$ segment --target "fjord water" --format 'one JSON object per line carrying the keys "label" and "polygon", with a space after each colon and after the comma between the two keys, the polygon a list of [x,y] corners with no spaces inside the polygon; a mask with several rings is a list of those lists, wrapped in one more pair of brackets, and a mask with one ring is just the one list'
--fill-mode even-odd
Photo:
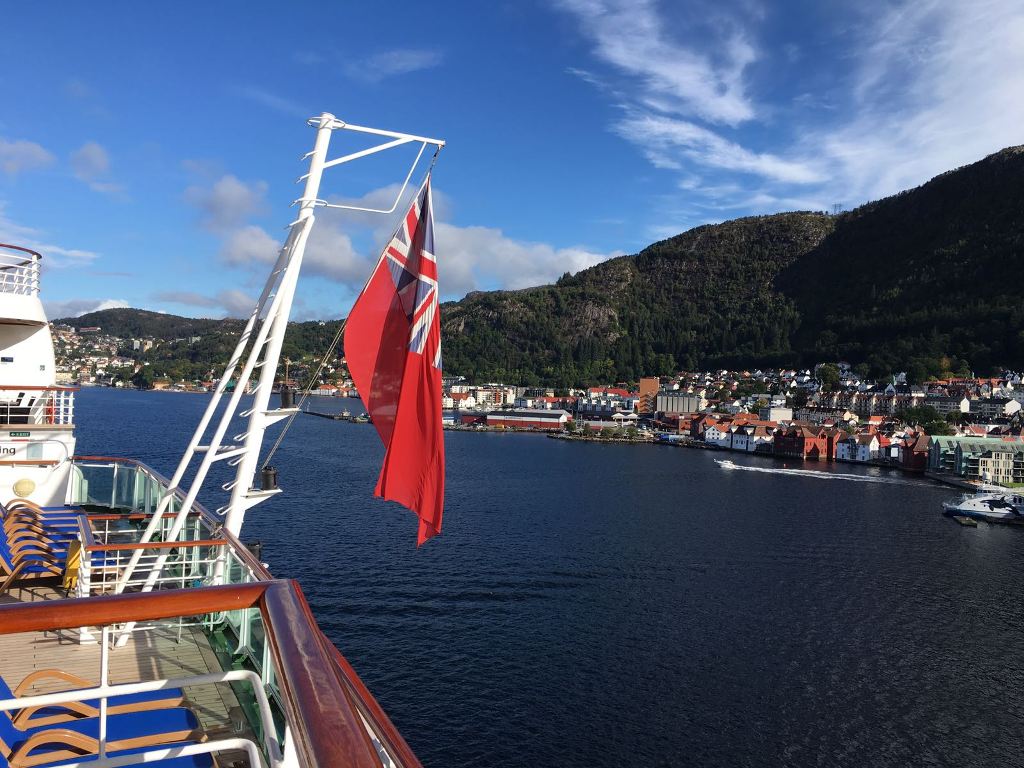
{"label": "fjord water", "polygon": [[[567,443],[533,435],[447,433],[448,489],[443,535],[417,550],[412,514],[370,497],[383,451],[371,426],[298,416],[275,461],[285,493],[251,510],[241,538],[263,541],[263,556],[277,576],[298,578],[325,632],[341,648],[427,766],[802,766],[1009,765],[1024,762],[1020,732],[1024,709],[1024,629],[1019,589],[1024,571],[1024,530],[995,527],[962,528],[940,515],[940,505],[953,491],[872,468],[802,465],[666,447]],[[78,399],[79,454],[131,455],[170,475],[207,401],[206,396],[85,389]],[[357,402],[314,399],[315,410],[361,410]],[[749,469],[723,470],[723,457]],[[211,493],[203,499],[211,509],[223,502]],[[822,477],[793,470],[821,469]]]}

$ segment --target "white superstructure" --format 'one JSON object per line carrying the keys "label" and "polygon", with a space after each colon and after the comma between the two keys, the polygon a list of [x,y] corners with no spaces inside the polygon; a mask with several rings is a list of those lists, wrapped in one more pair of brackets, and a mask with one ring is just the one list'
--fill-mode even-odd
{"label": "white superstructure", "polygon": [[25,498],[45,506],[65,504],[75,442],[73,422],[74,389],[56,386],[54,353],[51,333],[39,295],[40,255],[30,250],[0,243],[0,499]]}

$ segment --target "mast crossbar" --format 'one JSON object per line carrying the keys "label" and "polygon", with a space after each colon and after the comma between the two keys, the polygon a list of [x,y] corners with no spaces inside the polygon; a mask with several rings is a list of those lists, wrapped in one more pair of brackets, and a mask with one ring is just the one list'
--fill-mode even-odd
{"label": "mast crossbar", "polygon": [[[289,224],[289,233],[222,376],[169,485],[140,541],[151,541],[179,486],[183,484],[187,469],[198,453],[202,458],[165,540],[174,541],[181,534],[187,517],[213,464],[223,460],[236,469],[234,480],[221,486],[232,494],[229,502],[217,511],[225,515],[224,528],[237,536],[249,508],[281,490],[263,490],[252,487],[266,427],[293,414],[294,409],[269,409],[269,401],[307,240],[314,222],[314,209],[321,206],[382,213],[393,213],[427,145],[444,147],[443,140],[347,124],[326,112],[308,123],[318,129],[314,149],[302,158],[309,161],[309,172],[301,177],[305,187],[297,218]],[[391,209],[376,209],[327,203],[317,197],[324,169],[417,141],[422,146]],[[393,140],[327,162],[330,139],[333,130],[348,130],[387,137]],[[127,565],[114,591],[121,593],[139,565],[140,549]],[[142,591],[151,591],[167,559],[164,553],[151,568]],[[226,432],[235,415],[248,419],[246,431],[225,442]],[[239,402],[246,391],[254,398],[252,404],[240,413]],[[121,646],[128,638],[130,624],[117,640]],[[228,394],[227,385],[234,379],[235,389]],[[259,379],[253,388],[249,384],[253,378]]]}

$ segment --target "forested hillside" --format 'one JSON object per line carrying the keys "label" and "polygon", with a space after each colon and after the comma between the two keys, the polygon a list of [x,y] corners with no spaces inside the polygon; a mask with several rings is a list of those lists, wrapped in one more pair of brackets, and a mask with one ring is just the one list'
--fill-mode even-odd
{"label": "forested hillside", "polygon": [[1024,367],[1024,148],[1014,147],[937,178],[917,188],[839,215],[792,213],[736,220],[698,228],[650,246],[637,255],[615,259],[548,286],[523,291],[474,294],[443,309],[447,369],[477,377],[562,384],[633,379],[640,375],[714,366],[809,365],[824,359],[845,359],[876,376],[907,369],[914,379],[956,371],[986,372],[996,366]]}
{"label": "forested hillside", "polygon": [[[922,186],[836,216],[812,212],[783,213],[702,226],[650,246],[638,254],[613,259],[549,285],[516,291],[477,292],[442,306],[445,371],[475,379],[564,386],[623,380],[684,369],[810,364],[825,359],[845,359],[876,376],[907,369],[914,379],[956,371],[986,372],[999,364],[1024,369],[1024,149],[1017,146],[936,178]],[[168,345],[163,355],[188,354],[192,363],[222,362],[242,327],[241,320],[199,320],[137,310],[107,310],[64,321],[76,326],[100,325],[106,333],[126,337],[152,336],[167,339],[204,335],[204,343],[180,349]],[[322,354],[338,324],[293,323],[286,342],[285,355]]]}

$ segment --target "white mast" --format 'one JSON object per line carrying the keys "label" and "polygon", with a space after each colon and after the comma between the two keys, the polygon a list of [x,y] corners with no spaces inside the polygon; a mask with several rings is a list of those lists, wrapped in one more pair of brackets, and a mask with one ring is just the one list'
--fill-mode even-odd
{"label": "white mast", "polygon": [[[314,149],[305,156],[310,160],[309,172],[299,180],[305,180],[304,194],[298,201],[300,214],[289,226],[289,234],[232,356],[165,494],[140,540],[147,543],[160,528],[161,516],[168,508],[195,454],[204,455],[165,540],[175,540],[179,536],[212,464],[224,460],[236,467],[235,478],[222,487],[231,494],[229,503],[216,511],[225,517],[224,528],[237,536],[243,526],[246,510],[281,490],[263,490],[252,488],[266,427],[295,413],[297,408],[269,409],[269,403],[306,244],[313,224],[315,207],[328,207],[390,214],[395,210],[427,145],[443,148],[444,141],[419,136],[347,124],[327,112],[308,121],[317,131]],[[320,183],[325,169],[410,143],[420,143],[420,149],[390,209],[374,209],[328,203],[318,198]],[[327,155],[333,130],[346,130],[386,137],[393,140],[328,161]],[[242,366],[228,402],[208,443],[202,445],[228,385],[240,362]],[[252,408],[238,414],[238,406],[254,372],[259,369]],[[225,444],[224,437],[235,414],[248,419],[247,429]],[[136,550],[118,583],[116,591],[120,593],[131,578],[144,550]],[[168,556],[165,552],[159,556],[142,590],[151,591]],[[249,342],[257,322],[263,319],[250,349]],[[120,640],[127,640],[127,630]]]}

